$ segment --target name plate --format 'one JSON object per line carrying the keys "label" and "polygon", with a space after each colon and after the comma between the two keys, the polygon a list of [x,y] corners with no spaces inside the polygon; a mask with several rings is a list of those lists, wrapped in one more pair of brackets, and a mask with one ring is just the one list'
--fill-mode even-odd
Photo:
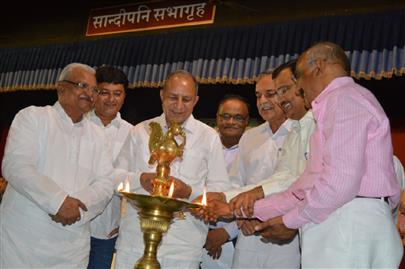
{"label": "name plate", "polygon": [[95,9],[91,9],[87,27],[86,36],[105,35],[110,34],[158,29],[205,24],[210,24],[214,22],[215,12],[216,6],[210,1],[164,1],[158,2],[125,5]]}

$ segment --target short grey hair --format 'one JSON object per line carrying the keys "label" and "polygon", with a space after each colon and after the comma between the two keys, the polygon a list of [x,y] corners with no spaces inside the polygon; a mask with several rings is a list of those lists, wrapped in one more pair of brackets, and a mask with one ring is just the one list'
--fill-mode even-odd
{"label": "short grey hair", "polygon": [[274,68],[273,70],[273,68],[269,68],[264,71],[258,74],[256,81],[257,82],[263,78],[263,77],[272,76]]}
{"label": "short grey hair", "polygon": [[180,75],[184,76],[189,77],[193,80],[196,91],[196,95],[198,95],[198,83],[195,77],[189,72],[185,70],[181,69],[179,69],[169,74],[165,80],[163,86],[163,90],[165,90],[167,86],[167,83],[173,76]]}
{"label": "short grey hair", "polygon": [[95,75],[96,72],[94,68],[93,68],[88,65],[80,63],[70,63],[64,67],[59,76],[58,81],[62,81],[71,76],[72,71],[75,69],[80,69],[85,70]]}

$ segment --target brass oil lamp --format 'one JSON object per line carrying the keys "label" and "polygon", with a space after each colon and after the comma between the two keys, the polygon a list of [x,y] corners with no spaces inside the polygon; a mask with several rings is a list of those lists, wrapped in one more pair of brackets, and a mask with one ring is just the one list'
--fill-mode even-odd
{"label": "brass oil lamp", "polygon": [[[181,212],[186,209],[201,207],[199,205],[172,198],[171,197],[174,190],[174,186],[169,177],[171,163],[174,159],[182,157],[184,148],[186,141],[186,136],[180,125],[173,122],[164,136],[160,125],[155,122],[150,122],[151,133],[149,143],[150,156],[149,163],[150,165],[157,163],[156,172],[156,177],[152,183],[152,191],[151,195],[147,195],[131,193],[127,191],[119,191],[138,211],[140,218],[140,224],[144,240],[144,254],[136,263],[134,268],[139,269],[159,269],[160,265],[157,259],[157,249],[164,233],[167,232],[176,212]],[[179,136],[182,140],[181,145],[176,141]]]}

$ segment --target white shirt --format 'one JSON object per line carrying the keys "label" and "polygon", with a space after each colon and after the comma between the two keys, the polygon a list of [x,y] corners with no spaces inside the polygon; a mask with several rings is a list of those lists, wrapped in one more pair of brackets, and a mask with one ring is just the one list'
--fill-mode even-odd
{"label": "white shirt", "polygon": [[[219,228],[221,227],[225,229],[229,236],[229,239],[232,240],[237,237],[237,236],[239,232],[236,221],[228,222],[224,222],[220,221],[215,224],[211,225],[210,224],[210,228]],[[239,146],[240,145],[236,144],[235,145],[229,148],[224,147],[223,145],[223,149],[226,166],[227,171],[229,172],[231,168],[232,164],[236,157],[239,151]]]}
{"label": "white shirt", "polygon": [[236,144],[229,148],[225,148],[227,147],[223,146],[223,150],[226,167],[226,169],[229,173],[233,160],[234,161],[237,154],[239,150],[239,148],[238,144]]}
{"label": "white shirt", "polygon": [[[178,159],[172,161],[170,175],[180,179],[193,188],[190,201],[202,194],[204,186],[210,191],[223,191],[230,187],[225,165],[220,138],[214,129],[196,119],[191,115],[185,122],[183,126],[187,139],[182,160]],[[174,219],[168,231],[164,236],[158,250],[158,257],[166,257],[177,260],[199,261],[206,238],[208,227],[204,222],[193,217],[189,213],[185,213],[186,218],[182,220]],[[150,153],[148,147],[150,132],[149,122],[153,121],[158,122],[162,127],[164,133],[167,129],[164,113],[160,116],[143,122],[135,126],[131,135],[130,144],[125,147],[130,149],[131,153],[130,159],[131,171],[138,175],[131,180],[131,190],[143,194],[148,194],[139,184],[139,175],[143,172],[156,172],[156,166],[148,164]],[[116,247],[125,251],[136,252],[142,256],[144,250],[143,235],[140,229],[138,213],[132,206],[128,206],[126,215],[121,218],[120,232]],[[119,253],[117,257],[124,258]],[[128,257],[128,261],[134,258]]]}
{"label": "white shirt", "polygon": [[[105,145],[106,141],[104,134],[99,128],[85,118],[74,124],[57,101],[54,106],[37,107],[31,106],[20,111],[15,117],[11,126],[7,141],[2,167],[2,171],[9,184],[3,198],[0,209],[0,224],[1,244],[0,267],[40,268],[61,267],[86,267],[89,255],[90,225],[89,221],[103,210],[113,193],[113,189],[110,178],[113,172],[110,153]],[[67,195],[81,200],[87,206],[88,212],[81,211],[81,220],[71,225],[64,226],[51,220],[48,214],[55,215]]]}
{"label": "white shirt", "polygon": [[[224,192],[228,200],[240,193],[238,186],[252,185],[251,184],[255,186],[263,180],[269,178],[273,173],[279,157],[284,140],[292,127],[293,120],[286,120],[274,134],[271,129],[268,122],[266,122],[254,128],[247,130],[242,136],[239,143],[239,152],[231,167],[230,174],[229,176],[234,188],[226,192]],[[228,196],[233,196],[229,198]]]}
{"label": "white shirt", "polygon": [[292,131],[288,134],[280,151],[280,157],[272,175],[254,184],[247,185],[241,188],[230,190],[225,193],[228,201],[240,193],[251,189],[257,186],[261,185],[266,196],[272,193],[283,191],[301,174],[305,167],[309,152],[309,139],[315,127],[315,122],[311,109],[298,121],[293,121],[291,127]]}
{"label": "white shirt", "polygon": [[[132,126],[131,124],[121,118],[119,111],[115,117],[106,127],[93,110],[86,114],[87,118],[101,128],[105,133],[112,155],[113,164],[114,168],[118,168],[118,165],[116,161],[122,149],[125,142],[129,136]],[[91,221],[91,236],[100,239],[109,239],[108,235],[110,232],[119,227],[120,209],[120,196],[114,195],[101,214]],[[119,180],[122,178],[116,177],[114,181]],[[128,169],[128,167],[119,167],[123,169]],[[114,237],[118,235],[115,233]]]}

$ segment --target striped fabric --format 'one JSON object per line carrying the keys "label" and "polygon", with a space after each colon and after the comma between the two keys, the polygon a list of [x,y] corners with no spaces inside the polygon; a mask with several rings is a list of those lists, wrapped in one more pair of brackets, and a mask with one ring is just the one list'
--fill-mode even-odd
{"label": "striped fabric", "polygon": [[297,56],[314,42],[328,40],[342,45],[351,61],[352,76],[356,78],[378,79],[404,75],[405,71],[405,10],[395,11],[353,15],[347,16],[330,16],[296,21],[261,25],[220,28],[216,27],[178,32],[169,32],[163,34],[101,39],[92,41],[21,48],[10,48],[0,49],[0,92],[20,90],[54,89],[58,75],[63,67],[70,62],[82,62],[96,67],[105,64],[113,65],[123,69],[129,77],[130,88],[143,87],[160,87],[165,77],[171,72],[177,69],[186,69],[196,76],[200,83],[227,83],[238,84],[253,83],[259,73],[266,69],[275,67]]}

